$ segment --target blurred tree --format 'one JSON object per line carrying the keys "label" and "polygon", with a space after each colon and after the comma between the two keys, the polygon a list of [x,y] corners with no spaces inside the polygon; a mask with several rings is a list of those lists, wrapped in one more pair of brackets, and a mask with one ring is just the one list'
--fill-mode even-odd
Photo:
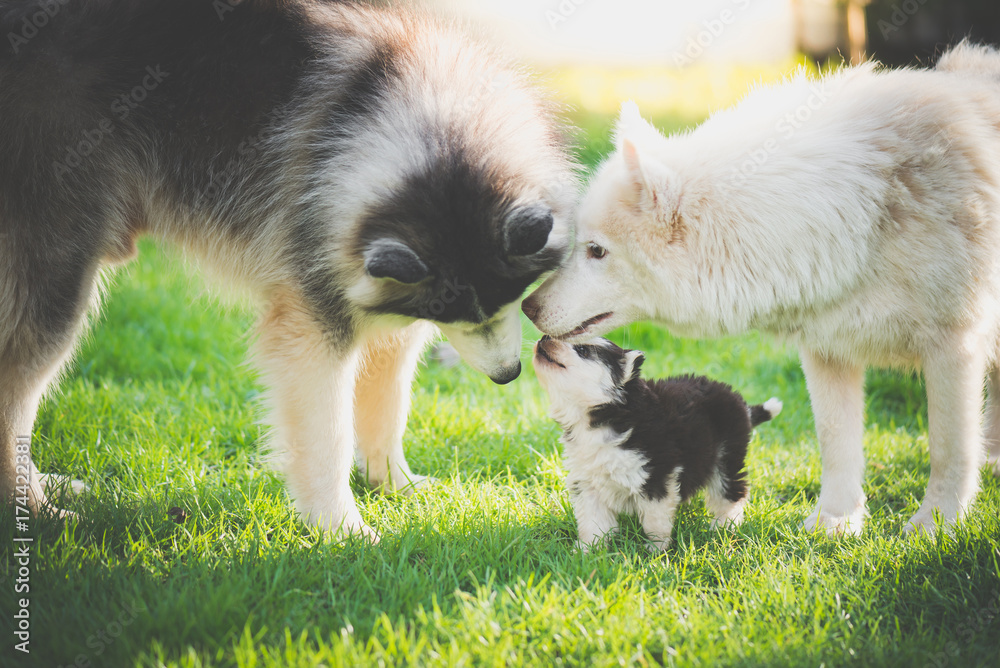
{"label": "blurred tree", "polygon": [[932,64],[944,48],[968,37],[976,41],[1000,46],[1000,2],[996,0],[872,0],[866,9],[868,40],[867,53],[888,65]]}

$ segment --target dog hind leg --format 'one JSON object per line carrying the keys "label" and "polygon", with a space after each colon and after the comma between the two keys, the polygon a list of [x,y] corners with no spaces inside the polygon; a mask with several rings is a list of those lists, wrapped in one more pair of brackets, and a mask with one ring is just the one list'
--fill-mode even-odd
{"label": "dog hind leg", "polygon": [[864,426],[864,368],[858,365],[842,364],[803,349],[800,353],[812,405],[821,452],[823,469],[820,495],[815,510],[804,522],[805,528],[810,531],[821,529],[832,535],[860,534],[866,514],[866,500],[862,486],[864,474],[863,432]]}
{"label": "dog hind leg", "polygon": [[978,491],[979,468],[983,460],[982,433],[981,429],[983,385],[987,364],[984,344],[977,334],[967,334],[946,341],[924,359],[924,372],[927,386],[931,472],[925,496],[920,508],[907,525],[907,531],[933,530],[936,510],[947,527],[962,517]]}
{"label": "dog hind leg", "polygon": [[417,322],[394,335],[369,342],[364,352],[355,395],[355,423],[358,441],[358,465],[372,487],[388,492],[400,490],[408,493],[427,482],[427,478],[413,473],[408,466],[403,449],[403,441],[410,404],[412,383],[421,354],[426,344],[433,335],[433,327],[426,322]]}
{"label": "dog hind leg", "polygon": [[[728,415],[716,419],[715,424],[727,426],[718,436],[722,444],[716,471],[710,477],[705,490],[706,507],[714,516],[712,523],[713,530],[725,525],[737,526],[742,523],[749,489],[746,481],[745,460],[754,422],[747,417],[745,408],[741,406],[734,410],[727,410]],[[770,420],[770,414],[762,407],[757,407],[757,411],[764,411]]]}
{"label": "dog hind leg", "polygon": [[274,296],[260,326],[254,356],[265,383],[273,428],[274,455],[285,476],[289,491],[303,520],[332,534],[345,533],[365,536],[374,542],[378,535],[362,519],[350,487],[355,441],[353,418],[354,389],[358,363],[356,350],[337,350],[314,321],[301,299],[288,291]]}

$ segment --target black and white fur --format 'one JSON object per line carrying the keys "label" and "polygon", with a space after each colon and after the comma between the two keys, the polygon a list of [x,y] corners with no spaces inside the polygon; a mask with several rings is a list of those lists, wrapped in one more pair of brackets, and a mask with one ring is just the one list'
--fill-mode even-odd
{"label": "black and white fur", "polygon": [[640,371],[644,358],[640,351],[626,350],[602,338],[591,344],[574,345],[545,337],[536,346],[534,365],[540,382],[550,395],[552,417],[562,426],[567,482],[577,520],[581,547],[590,547],[617,527],[619,512],[637,513],[648,537],[661,551],[669,546],[676,507],[704,487],[706,504],[715,517],[713,526],[742,523],[747,493],[744,464],[752,429],[778,415],[783,407],[777,398],[752,408],[730,386],[704,377],[685,376],[655,381],[642,380]]}
{"label": "black and white fur", "polygon": [[254,356],[268,390],[273,449],[300,514],[315,526],[375,536],[360,516],[348,483],[355,456],[371,484],[395,490],[419,484],[401,450],[413,376],[424,344],[440,327],[469,364],[502,384],[518,377],[521,336],[518,305],[524,289],[560,263],[572,235],[567,220],[576,195],[574,168],[550,104],[505,60],[449,28],[411,13],[327,0],[54,0],[40,20],[41,4],[27,0],[0,0],[0,34],[17,36],[0,42],[0,498],[24,492],[35,510],[47,501],[32,460],[17,450],[16,437],[30,435],[40,398],[69,359],[108,266],[132,259],[138,238],[146,235],[176,244],[222,283],[261,304]]}

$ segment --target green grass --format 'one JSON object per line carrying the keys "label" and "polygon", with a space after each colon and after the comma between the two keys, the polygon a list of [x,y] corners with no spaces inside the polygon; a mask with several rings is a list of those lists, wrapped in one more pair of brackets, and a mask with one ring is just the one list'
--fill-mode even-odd
{"label": "green grass", "polygon": [[[585,555],[574,550],[574,522],[563,482],[556,428],[546,416],[546,400],[529,367],[519,381],[501,389],[468,369],[428,365],[420,371],[407,438],[411,465],[442,482],[410,498],[384,498],[355,485],[363,516],[383,534],[381,544],[331,544],[296,520],[280,481],[261,465],[255,376],[243,363],[251,313],[217,306],[174,253],[145,244],[141,257],[114,280],[104,311],[59,390],[43,405],[33,438],[40,468],[84,479],[90,493],[67,503],[81,515],[78,523],[33,519],[34,544],[30,569],[31,656],[11,652],[14,562],[9,540],[3,548],[3,666],[147,666],[562,665],[997,666],[1000,648],[1000,482],[989,475],[971,515],[952,535],[903,539],[902,523],[917,509],[928,474],[925,403],[919,379],[888,373],[870,374],[866,443],[871,519],[862,538],[827,539],[799,528],[819,492],[820,462],[804,380],[795,353],[758,334],[721,341],[682,341],[651,325],[637,325],[617,334],[618,341],[646,351],[648,374],[704,373],[732,383],[754,402],[776,395],[785,400],[785,413],[757,432],[748,462],[752,493],[744,526],[715,534],[699,497],[679,514],[672,547],[665,555],[650,555],[634,520],[607,550]],[[604,118],[589,118],[588,161],[607,150]],[[178,525],[167,514],[172,507],[184,508],[188,518]],[[1,519],[8,536],[15,531],[9,512]]]}

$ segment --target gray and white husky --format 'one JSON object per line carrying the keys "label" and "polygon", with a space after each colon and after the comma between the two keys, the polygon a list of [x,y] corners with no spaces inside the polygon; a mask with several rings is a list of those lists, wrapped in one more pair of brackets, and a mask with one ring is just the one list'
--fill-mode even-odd
{"label": "gray and white husky", "polygon": [[355,454],[370,483],[396,490],[422,482],[408,467],[402,448],[411,382],[422,349],[438,325],[470,365],[503,384],[519,376],[521,343],[518,302],[527,286],[560,263],[571,237],[568,220],[575,195],[575,172],[551,106],[502,58],[445,27],[405,12],[316,0],[0,0],[0,141],[0,492],[39,508],[47,499],[22,437],[30,434],[40,398],[70,357],[105,267],[131,259],[139,236],[148,235],[178,244],[212,274],[256,297],[263,307],[254,353],[268,391],[274,447],[299,512],[314,525],[372,535],[356,506],[348,484]]}
{"label": "gray and white husky", "polygon": [[945,54],[935,70],[888,70],[865,64],[812,82],[804,76],[754,91],[736,108],[718,113],[691,133],[665,138],[627,105],[619,129],[620,150],[599,170],[581,207],[577,246],[566,266],[523,303],[525,311],[545,333],[577,342],[631,321],[657,320],[683,336],[704,337],[762,329],[798,344],[815,415],[824,468],[820,497],[805,525],[835,532],[859,533],[867,510],[863,486],[864,373],[867,366],[899,366],[924,370],[929,403],[930,480],[923,503],[908,525],[911,529],[931,528],[937,511],[947,524],[959,519],[975,497],[985,452],[981,426],[984,380],[988,375],[991,398],[986,437],[995,471],[1000,469],[1000,51],[964,44]]}

